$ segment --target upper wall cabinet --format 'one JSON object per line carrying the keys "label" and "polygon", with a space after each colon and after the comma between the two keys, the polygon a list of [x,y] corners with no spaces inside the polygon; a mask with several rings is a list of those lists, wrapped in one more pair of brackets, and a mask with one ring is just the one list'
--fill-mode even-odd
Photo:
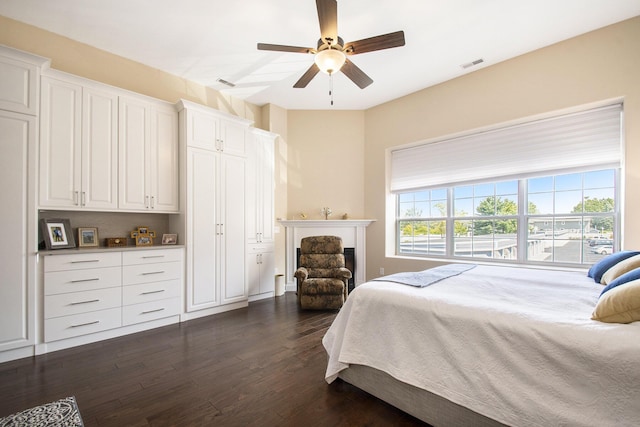
{"label": "upper wall cabinet", "polygon": [[48,65],[49,60],[42,58],[13,49],[4,48],[0,46],[0,109],[10,111],[31,115],[36,115],[38,110],[37,104],[39,83],[38,79],[40,67]]}
{"label": "upper wall cabinet", "polygon": [[70,209],[117,210],[117,173],[118,169],[117,146],[117,94],[98,85],[94,87],[83,85],[70,76],[51,72],[42,77],[40,129],[40,207]]}
{"label": "upper wall cabinet", "polygon": [[244,156],[246,152],[245,130],[250,122],[243,119],[210,109],[197,104],[182,100],[181,102],[182,108],[189,108],[190,112],[187,125],[188,140],[190,146],[237,156]]}
{"label": "upper wall cabinet", "polygon": [[120,177],[119,206],[121,210],[166,212],[177,212],[181,206],[178,196],[178,113],[173,105],[157,102],[151,102],[143,98],[124,96],[120,98],[119,116],[120,114],[119,129]]}
{"label": "upper wall cabinet", "polygon": [[119,102],[119,206],[120,210],[167,212],[179,212],[178,131],[178,113],[173,105],[149,102],[147,99],[127,96],[121,96]]}

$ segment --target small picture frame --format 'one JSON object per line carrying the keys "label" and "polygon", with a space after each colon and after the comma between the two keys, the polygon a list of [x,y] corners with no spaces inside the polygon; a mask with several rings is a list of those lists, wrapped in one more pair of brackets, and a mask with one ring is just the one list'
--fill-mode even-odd
{"label": "small picture frame", "polygon": [[42,218],[40,221],[42,236],[47,250],[70,248],[75,248],[76,246],[75,240],[72,231],[69,219],[63,219],[53,218],[47,219]]}
{"label": "small picture frame", "polygon": [[153,242],[151,237],[146,234],[144,235],[138,235],[136,238],[136,246],[149,246],[153,245]]}
{"label": "small picture frame", "polygon": [[162,239],[162,245],[173,245],[177,244],[177,234],[163,234]]}
{"label": "small picture frame", "polygon": [[94,247],[99,246],[98,229],[94,227],[78,227],[78,247]]}

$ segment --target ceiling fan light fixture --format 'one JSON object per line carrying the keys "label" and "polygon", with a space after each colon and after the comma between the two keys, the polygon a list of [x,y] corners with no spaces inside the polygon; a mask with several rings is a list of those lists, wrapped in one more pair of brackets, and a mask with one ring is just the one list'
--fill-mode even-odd
{"label": "ceiling fan light fixture", "polygon": [[319,51],[315,56],[314,60],[319,69],[323,72],[330,75],[340,70],[344,64],[346,60],[346,55],[342,51],[334,49],[329,48],[324,50]]}

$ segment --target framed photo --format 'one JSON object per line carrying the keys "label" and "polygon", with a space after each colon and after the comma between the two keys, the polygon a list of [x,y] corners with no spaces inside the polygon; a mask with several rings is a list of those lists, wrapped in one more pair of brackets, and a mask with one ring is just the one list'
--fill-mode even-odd
{"label": "framed photo", "polygon": [[99,245],[98,232],[97,228],[86,228],[78,227],[78,247],[94,247]]}
{"label": "framed photo", "polygon": [[70,224],[68,219],[52,219],[41,219],[40,222],[42,234],[45,243],[46,249],[50,250],[54,249],[75,248],[76,245]]}
{"label": "framed photo", "polygon": [[153,243],[152,238],[146,234],[144,235],[138,235],[136,238],[136,246],[151,246]]}
{"label": "framed photo", "polygon": [[165,245],[173,245],[177,244],[177,234],[163,234],[162,239],[162,244]]}

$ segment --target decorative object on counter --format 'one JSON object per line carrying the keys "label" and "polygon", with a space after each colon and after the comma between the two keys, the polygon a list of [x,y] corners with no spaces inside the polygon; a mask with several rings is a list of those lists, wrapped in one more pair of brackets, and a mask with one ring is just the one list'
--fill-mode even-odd
{"label": "decorative object on counter", "polygon": [[162,244],[165,245],[173,245],[177,244],[177,234],[163,234],[162,239]]}
{"label": "decorative object on counter", "polygon": [[302,211],[299,215],[299,217],[303,220],[307,219],[307,215],[303,212]]}
{"label": "decorative object on counter", "polygon": [[98,229],[94,227],[78,227],[78,247],[92,247],[99,246],[98,233]]}
{"label": "decorative object on counter", "polygon": [[323,207],[321,210],[321,212],[324,216],[324,219],[327,220],[329,216],[333,215],[332,214],[332,212],[331,208],[327,207]]}
{"label": "decorative object on counter", "polygon": [[349,214],[345,213],[342,215],[342,219],[344,220],[347,220],[348,219],[348,215]]}
{"label": "decorative object on counter", "polygon": [[47,219],[42,218],[40,221],[42,236],[44,240],[46,249],[50,250],[54,249],[73,248],[77,247],[75,241],[70,224],[69,219],[55,219],[53,218]]}
{"label": "decorative object on counter", "polygon": [[137,229],[131,232],[131,236],[135,241],[136,246],[153,246],[153,240],[156,236],[155,231],[151,231],[148,227],[144,226],[139,226]]}
{"label": "decorative object on counter", "polygon": [[124,247],[128,245],[126,237],[113,237],[111,238],[106,238],[105,241],[107,247]]}

